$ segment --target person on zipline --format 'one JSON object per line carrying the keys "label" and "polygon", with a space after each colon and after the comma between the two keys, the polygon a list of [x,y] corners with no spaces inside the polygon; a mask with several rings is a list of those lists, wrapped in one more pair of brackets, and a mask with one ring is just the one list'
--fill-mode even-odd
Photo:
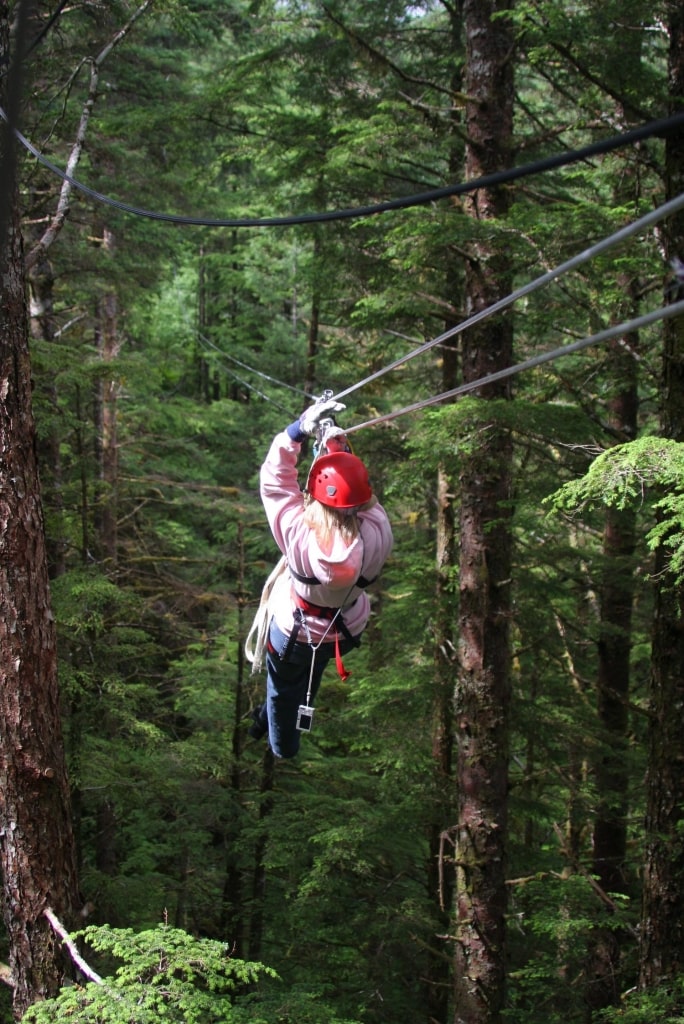
{"label": "person on zipline", "polygon": [[[339,402],[322,399],[275,437],[260,472],[261,497],[274,538],[287,563],[285,586],[274,587],[275,600],[269,603],[270,620],[265,656],[267,673],[265,702],[250,713],[254,721],[248,733],[257,740],[268,733],[270,746],[276,757],[293,758],[299,750],[300,732],[310,730],[314,701],[326,665],[334,656],[342,679],[348,677],[341,657],[359,644],[370,613],[370,602],[364,588],[378,576],[394,544],[391,527],[385,510],[373,494],[365,464],[349,450],[342,430],[329,418],[346,407]],[[319,440],[322,453],[312,464],[304,494],[299,487],[297,465],[303,441],[320,433],[321,420],[331,424]]]}

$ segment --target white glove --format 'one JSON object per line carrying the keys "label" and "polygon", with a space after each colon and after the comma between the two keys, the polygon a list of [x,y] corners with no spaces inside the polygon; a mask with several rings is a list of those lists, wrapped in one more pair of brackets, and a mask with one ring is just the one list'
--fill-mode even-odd
{"label": "white glove", "polygon": [[318,427],[320,420],[330,416],[334,413],[340,412],[346,408],[344,404],[333,399],[317,402],[306,410],[301,416],[299,422],[299,428],[302,433],[309,436],[314,436]]}
{"label": "white glove", "polygon": [[342,428],[335,426],[331,426],[325,432],[321,440],[321,448],[325,450],[327,454],[338,452],[348,452],[351,450],[347,441],[346,435]]}

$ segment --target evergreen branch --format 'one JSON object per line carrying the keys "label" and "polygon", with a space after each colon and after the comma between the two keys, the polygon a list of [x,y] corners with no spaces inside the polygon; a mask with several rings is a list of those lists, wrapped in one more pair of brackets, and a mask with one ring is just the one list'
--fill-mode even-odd
{"label": "evergreen branch", "polygon": [[[553,822],[553,830],[559,842],[560,852],[569,859],[573,871],[586,879],[590,886],[601,902],[613,912],[617,911],[618,905],[596,880],[596,878],[573,857],[568,850],[562,830],[558,824]],[[637,935],[637,930],[627,923],[625,923],[625,927],[633,937]],[[562,879],[566,875],[561,875]]]}
{"label": "evergreen branch", "polygon": [[381,65],[388,69],[401,79],[411,84],[427,87],[446,96],[464,106],[469,98],[463,94],[443,87],[430,80],[410,75],[369,43],[334,14],[327,5],[322,5],[326,15],[350,40],[361,48],[368,56],[372,63]]}
{"label": "evergreen branch", "polygon": [[[561,42],[550,39],[549,44],[550,48],[567,61],[583,79],[596,86],[626,111],[640,119],[645,116],[644,111],[628,97],[612,87],[601,77],[593,73],[587,65],[574,55],[570,47]],[[530,17],[531,22],[543,35],[548,29],[548,24],[542,23]]]}
{"label": "evergreen branch", "polygon": [[23,56],[25,62],[35,48],[39,45],[59,19],[69,0],[61,0],[56,10],[51,15],[36,37],[27,48]]}
{"label": "evergreen branch", "polygon": [[159,475],[148,475],[144,476],[121,476],[120,479],[128,482],[153,484],[186,490],[223,495],[230,497],[236,497],[240,495],[240,489],[236,487],[227,485],[204,484],[199,482],[190,480],[182,481]]}
{"label": "evergreen branch", "polygon": [[148,562],[156,563],[160,562],[167,563],[175,563],[192,565],[197,564],[203,564],[216,565],[216,556],[204,557],[174,556],[162,554],[152,554],[150,555],[144,555],[127,557],[126,562],[127,565],[140,564]]}
{"label": "evergreen branch", "polygon": [[640,120],[645,116],[643,109],[635,104],[625,95],[614,89],[600,77],[592,73],[590,69],[581,61],[573,55],[571,49],[563,44],[551,41],[551,46],[559,55],[567,60],[583,78],[603,91],[620,106],[625,110],[630,112]]}

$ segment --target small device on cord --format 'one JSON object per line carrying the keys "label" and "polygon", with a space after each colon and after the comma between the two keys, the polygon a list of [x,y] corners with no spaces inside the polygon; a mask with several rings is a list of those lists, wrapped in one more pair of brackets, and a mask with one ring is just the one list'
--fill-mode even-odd
{"label": "small device on cord", "polygon": [[307,705],[300,705],[298,709],[296,725],[297,730],[305,732],[311,731],[313,723],[314,708]]}

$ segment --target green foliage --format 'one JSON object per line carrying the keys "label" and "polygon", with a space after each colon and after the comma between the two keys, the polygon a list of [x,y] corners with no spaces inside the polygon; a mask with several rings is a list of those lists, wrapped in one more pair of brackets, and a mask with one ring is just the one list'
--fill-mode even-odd
{"label": "green foliage", "polygon": [[219,1024],[244,1020],[234,1010],[235,1002],[251,989],[263,975],[275,977],[275,972],[260,964],[233,959],[228,945],[212,940],[193,937],[181,930],[163,926],[137,933],[131,930],[91,926],[76,934],[107,962],[120,962],[113,976],[105,978],[101,984],[90,981],[83,987],[77,985],[63,989],[59,996],[35,1005],[23,1017],[24,1024],[51,1024],[68,1018],[78,1024],[93,1023],[158,1024],[163,1021],[185,1024]]}
{"label": "green foliage", "polygon": [[581,410],[566,403],[531,402],[523,398],[519,400],[483,400],[469,395],[454,403],[437,410],[429,410],[423,414],[420,427],[409,439],[410,446],[423,459],[428,459],[434,467],[443,459],[458,460],[474,453],[481,447],[483,435],[498,430],[507,430],[523,441],[532,439],[555,447],[591,435],[591,425]]}
{"label": "green foliage", "polygon": [[[617,935],[634,926],[635,909],[625,897],[613,896],[613,911],[609,912],[586,877],[568,872],[540,872],[537,876],[519,880],[513,890],[510,909],[514,935],[526,933],[529,939],[528,955],[524,963],[516,963],[519,942],[513,942],[513,961],[510,972],[510,999],[504,1018],[512,1023],[546,1019],[551,1024],[561,1024],[568,1020],[581,1020],[584,1010],[585,990],[578,980],[584,977],[590,961],[591,945],[599,929]],[[628,979],[621,979],[625,988]]]}
{"label": "green foliage", "polygon": [[684,978],[676,976],[665,984],[646,991],[632,991],[624,996],[619,1007],[605,1009],[597,1015],[598,1024],[684,1024]]}
{"label": "green foliage", "polygon": [[684,578],[684,445],[671,439],[656,437],[646,437],[610,448],[597,455],[586,474],[578,480],[568,482],[545,501],[555,509],[579,516],[585,509],[604,505],[622,509],[632,506],[644,507],[659,520],[649,530],[646,539],[651,551],[661,546],[667,550],[669,568],[678,583]]}
{"label": "green foliage", "polygon": [[666,438],[646,437],[625,444],[617,445],[602,452],[594,459],[588,471],[580,480],[567,483],[549,499],[549,503],[557,510],[577,513],[584,508],[601,504],[622,508],[635,503],[643,503],[648,489],[655,487],[677,487],[683,478],[684,470],[684,445]]}

